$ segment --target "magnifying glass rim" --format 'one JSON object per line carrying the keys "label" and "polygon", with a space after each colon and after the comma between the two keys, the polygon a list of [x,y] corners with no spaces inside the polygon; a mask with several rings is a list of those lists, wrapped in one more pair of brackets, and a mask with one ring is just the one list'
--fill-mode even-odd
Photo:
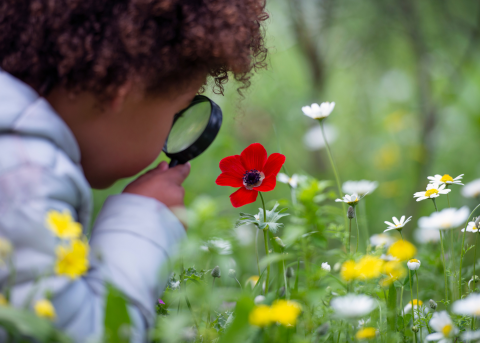
{"label": "magnifying glass rim", "polygon": [[[220,107],[208,97],[201,95],[196,95],[189,106],[180,112],[176,114],[172,124],[172,128],[177,120],[181,117],[181,115],[192,107],[202,102],[209,102],[211,106],[210,116],[207,124],[198,138],[189,146],[183,150],[178,152],[172,153],[167,153],[168,136],[162,151],[172,160],[176,160],[181,164],[188,162],[202,153],[210,146],[220,129],[223,117],[222,112]],[[206,137],[211,137],[213,134],[213,139],[209,139]],[[204,134],[208,132],[208,136]]]}

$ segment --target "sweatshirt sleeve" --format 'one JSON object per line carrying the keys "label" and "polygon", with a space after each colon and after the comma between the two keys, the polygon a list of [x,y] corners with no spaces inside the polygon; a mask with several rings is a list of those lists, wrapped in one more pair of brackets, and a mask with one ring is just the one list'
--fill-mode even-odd
{"label": "sweatshirt sleeve", "polygon": [[[54,268],[56,259],[55,250],[60,241],[45,227],[45,216],[48,210],[68,210],[76,217],[79,206],[79,189],[64,170],[51,170],[44,167],[29,164],[0,173],[0,236],[11,241],[14,249],[12,259],[16,274],[11,295],[12,306],[23,307],[33,292],[31,307],[36,299],[43,298],[48,291],[52,296],[52,302],[57,313],[55,324],[78,342],[83,342],[90,338],[100,338],[103,332],[105,286],[108,281],[126,295],[132,324],[132,342],[142,342],[146,340],[148,330],[153,324],[155,316],[155,302],[166,284],[168,276],[168,260],[176,251],[176,246],[185,236],[185,231],[181,223],[162,203],[150,198],[129,194],[112,195],[106,202],[93,227],[90,243],[90,270],[82,277],[72,280],[66,277],[55,275]],[[0,268],[0,286],[5,287],[11,271],[7,268]]]}

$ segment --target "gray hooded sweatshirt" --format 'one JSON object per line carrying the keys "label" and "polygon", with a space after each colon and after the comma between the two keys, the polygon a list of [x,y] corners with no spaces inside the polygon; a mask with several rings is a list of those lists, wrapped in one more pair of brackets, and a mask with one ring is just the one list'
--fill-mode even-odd
{"label": "gray hooded sweatshirt", "polygon": [[[147,331],[154,323],[156,302],[167,281],[166,265],[169,257],[176,252],[175,246],[186,235],[182,225],[166,206],[154,199],[131,194],[121,194],[112,196],[107,199],[93,227],[90,242],[90,268],[87,274],[74,280],[52,273],[56,259],[55,248],[60,242],[45,225],[45,217],[48,210],[70,211],[76,220],[81,223],[86,232],[91,219],[92,199],[91,190],[80,165],[80,150],[72,132],[44,98],[40,97],[32,88],[0,69],[0,237],[10,241],[14,248],[12,259],[15,270],[15,277],[11,295],[12,306],[22,307],[33,291],[33,303],[50,292],[57,315],[55,324],[78,342],[83,342],[90,338],[101,338],[104,319],[104,297],[107,283],[111,283],[127,296],[129,304],[129,312],[133,326],[132,342],[144,342],[147,338]],[[5,288],[11,271],[8,266],[0,267],[0,287]],[[35,281],[42,275],[41,281]]]}

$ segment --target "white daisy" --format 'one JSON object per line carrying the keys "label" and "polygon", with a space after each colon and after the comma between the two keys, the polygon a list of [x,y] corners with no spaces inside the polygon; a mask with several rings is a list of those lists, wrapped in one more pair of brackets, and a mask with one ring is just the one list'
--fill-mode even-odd
{"label": "white daisy", "polygon": [[[421,300],[413,299],[413,304],[414,318],[417,319],[418,317],[418,311],[420,311],[416,308],[420,307],[420,310],[425,314],[426,314],[430,311],[429,310],[426,306],[423,306],[423,302]],[[404,308],[403,314],[404,312],[405,316],[407,314],[411,314],[412,308],[412,301],[410,301]]]}
{"label": "white daisy", "polygon": [[388,225],[388,228],[385,230],[383,231],[386,232],[392,230],[401,230],[404,226],[404,225],[410,221],[411,221],[412,216],[411,216],[405,220],[405,216],[402,216],[399,221],[396,217],[392,217],[394,224],[390,222],[386,221],[384,223]]}
{"label": "white daisy", "polygon": [[[307,131],[304,136],[303,141],[307,149],[312,151],[319,150],[325,147],[325,141],[323,135],[322,129],[320,125],[316,125]],[[326,138],[329,144],[331,144],[338,138],[338,133],[337,129],[333,126],[325,122],[324,129]]]}
{"label": "white daisy", "polygon": [[283,173],[279,173],[277,176],[277,180],[280,182],[287,184],[289,184],[292,188],[296,188],[300,182],[304,181],[306,178],[305,176],[301,176],[296,174],[294,174],[290,177],[287,175]]}
{"label": "white daisy", "polygon": [[302,110],[305,115],[314,119],[323,119],[329,116],[330,114],[333,110],[335,106],[335,102],[324,102],[319,105],[316,103],[314,103],[310,106],[306,106],[302,107]]}
{"label": "white daisy", "polygon": [[374,299],[366,295],[347,294],[347,295],[341,297],[337,297],[331,300],[330,304],[336,315],[343,318],[349,318],[362,317],[368,314],[374,310],[378,306]]}
{"label": "white daisy", "polygon": [[331,266],[327,263],[329,262],[324,262],[323,264],[322,262],[321,268],[326,271],[329,272],[331,271]]}
{"label": "white daisy", "polygon": [[470,213],[469,208],[465,206],[457,210],[458,209],[453,208],[446,208],[439,212],[434,212],[428,217],[423,217],[419,219],[418,224],[421,228],[440,230],[452,229],[456,228],[460,226],[468,219]]}
{"label": "white daisy", "polygon": [[382,233],[380,234],[376,234],[371,236],[370,239],[370,244],[375,247],[378,246],[382,246],[387,247],[389,246],[397,240],[387,234]]}
{"label": "white daisy", "polygon": [[227,255],[232,254],[232,246],[230,242],[229,241],[218,238],[214,238],[214,239],[209,240],[203,244],[200,248],[203,251],[216,253],[220,255]]}
{"label": "white daisy", "polygon": [[472,293],[465,298],[454,302],[452,306],[452,311],[457,314],[464,315],[480,317],[480,294],[476,293]]}
{"label": "white daisy", "polygon": [[463,185],[461,182],[462,178],[464,174],[462,174],[453,179],[449,174],[440,175],[438,174],[434,176],[427,176],[431,183],[439,185],[442,184],[448,185],[449,184],[454,184]]}
{"label": "white daisy", "polygon": [[342,185],[342,189],[344,193],[350,194],[354,194],[365,195],[368,193],[372,193],[378,186],[378,182],[374,181],[362,180],[358,181],[347,181]]}
{"label": "white daisy", "polygon": [[471,341],[476,340],[480,340],[480,330],[476,330],[478,331],[466,331],[461,335],[462,340]]}
{"label": "white daisy", "polygon": [[[469,222],[466,229],[467,232],[478,233],[480,229],[475,226],[475,222],[473,221],[471,222]],[[465,230],[465,228],[460,231],[462,232],[466,231]]]}
{"label": "white daisy", "polygon": [[359,196],[359,195],[355,193],[351,195],[346,194],[342,199],[337,199],[334,201],[339,202],[344,202],[352,206],[355,206],[366,194],[361,195],[363,196]]}
{"label": "white daisy", "polygon": [[476,180],[470,182],[466,184],[465,185],[461,190],[461,192],[464,197],[471,198],[475,198],[479,196],[480,194],[480,179],[476,179]]}
{"label": "white daisy", "polygon": [[421,264],[420,260],[416,259],[412,259],[408,261],[407,264],[408,269],[414,271],[414,270],[418,270]]}
{"label": "white daisy", "polygon": [[440,232],[437,230],[433,230],[426,228],[418,228],[418,229],[414,231],[414,235],[415,239],[418,243],[424,244],[429,243],[434,243],[440,241]]}
{"label": "white daisy", "polygon": [[428,335],[426,338],[427,341],[439,341],[439,343],[448,343],[452,342],[452,338],[457,334],[459,330],[455,326],[451,319],[446,311],[440,312],[435,312],[431,320],[430,321],[430,325],[436,332]]}
{"label": "white daisy", "polygon": [[436,184],[428,184],[425,192],[416,192],[413,197],[418,199],[416,200],[419,201],[427,199],[432,199],[437,197],[441,194],[445,194],[449,193],[452,189],[445,189],[445,184],[438,185]]}

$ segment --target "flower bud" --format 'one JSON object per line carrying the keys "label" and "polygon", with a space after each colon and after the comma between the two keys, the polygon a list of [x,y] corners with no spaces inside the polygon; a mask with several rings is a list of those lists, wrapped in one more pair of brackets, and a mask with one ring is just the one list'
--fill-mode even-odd
{"label": "flower bud", "polygon": [[436,310],[437,306],[437,303],[432,299],[429,300],[429,305],[431,309]]}
{"label": "flower bud", "polygon": [[420,330],[419,329],[418,326],[414,325],[413,327],[412,325],[412,331],[416,333]]}
{"label": "flower bud", "polygon": [[322,269],[328,272],[332,271],[331,270],[331,266],[327,263],[329,262],[324,262],[323,264],[322,262],[321,269]]}
{"label": "flower bud", "polygon": [[235,279],[236,277],[236,271],[233,269],[229,269],[228,276]]}
{"label": "flower bud", "polygon": [[480,216],[476,218],[475,221],[475,227],[478,228],[480,224]]}
{"label": "flower bud", "polygon": [[275,241],[281,248],[285,248],[286,246],[283,242],[279,237],[275,237]]}
{"label": "flower bud", "polygon": [[409,270],[415,271],[419,269],[421,264],[421,262],[417,259],[411,259],[407,262],[407,266]]}
{"label": "flower bud", "polygon": [[211,276],[215,278],[220,278],[221,276],[221,272],[219,266],[215,266],[217,267],[214,267],[211,273]]}
{"label": "flower bud", "polygon": [[295,273],[293,268],[292,267],[288,267],[286,270],[286,276],[287,278],[291,278],[293,277]]}
{"label": "flower bud", "polygon": [[351,219],[355,218],[355,211],[353,207],[351,205],[348,209],[347,214],[347,216],[350,220]]}
{"label": "flower bud", "polygon": [[323,336],[327,334],[330,328],[330,324],[327,322],[321,325],[321,326],[317,328],[316,332],[318,336]]}

